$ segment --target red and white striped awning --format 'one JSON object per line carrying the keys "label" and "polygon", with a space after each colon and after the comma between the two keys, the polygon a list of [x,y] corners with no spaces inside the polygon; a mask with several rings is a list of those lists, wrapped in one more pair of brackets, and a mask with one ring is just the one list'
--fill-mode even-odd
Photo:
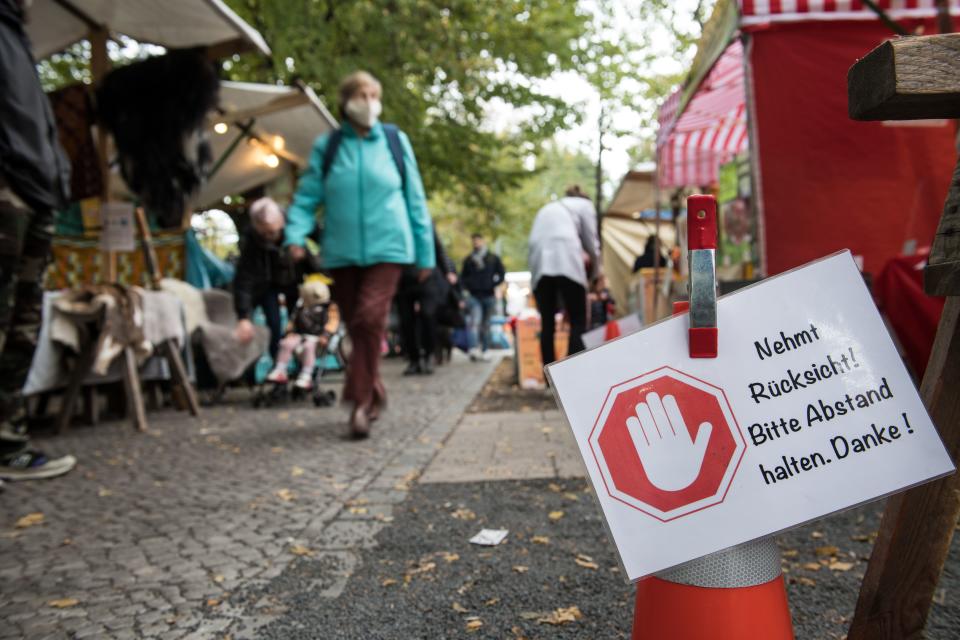
{"label": "red and white striped awning", "polygon": [[681,92],[677,91],[666,100],[659,113],[660,128],[657,143],[659,154],[659,184],[663,187],[698,186],[716,183],[719,166],[747,148],[747,130],[743,65],[743,49],[740,41],[734,41],[722,54],[682,113],[678,116]]}
{"label": "red and white striped awning", "polygon": [[[878,16],[860,0],[739,0],[742,26],[780,22],[795,22],[811,20],[876,20]],[[926,18],[936,16],[936,0],[876,0],[876,4],[893,19],[908,18]],[[960,0],[949,0],[952,15],[960,12]]]}

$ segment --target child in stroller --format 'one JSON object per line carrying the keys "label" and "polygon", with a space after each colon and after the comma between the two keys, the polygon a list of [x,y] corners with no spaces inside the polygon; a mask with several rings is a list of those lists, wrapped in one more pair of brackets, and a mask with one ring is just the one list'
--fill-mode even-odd
{"label": "child in stroller", "polygon": [[[289,381],[288,372],[291,359],[296,355],[299,362],[299,370],[293,386],[295,395],[308,394],[314,387],[314,378],[318,355],[325,355],[336,332],[338,321],[337,314],[331,311],[330,294],[329,287],[319,278],[308,278],[299,288],[300,300],[288,324],[287,333],[281,341],[276,363],[273,369],[267,376],[266,381],[273,384],[275,389],[285,389]],[[333,403],[336,393],[329,391],[323,393],[314,393],[314,404],[327,406]]]}

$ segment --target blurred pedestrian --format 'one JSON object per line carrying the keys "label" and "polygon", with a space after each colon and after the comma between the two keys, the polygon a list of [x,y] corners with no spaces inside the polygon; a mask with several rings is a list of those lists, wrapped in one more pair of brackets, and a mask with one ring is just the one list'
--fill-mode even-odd
{"label": "blurred pedestrian", "polygon": [[234,336],[244,344],[253,338],[254,332],[251,316],[256,307],[262,308],[270,333],[269,352],[273,361],[277,359],[279,343],[284,333],[280,301],[281,295],[290,315],[298,299],[299,270],[290,254],[283,246],[286,217],[276,202],[269,198],[263,197],[253,202],[249,208],[250,223],[241,243],[240,254],[233,283],[234,305],[238,320]]}
{"label": "blurred pedestrian", "polygon": [[468,320],[471,346],[470,355],[472,360],[489,360],[488,350],[490,346],[490,322],[496,306],[496,288],[504,281],[505,271],[500,257],[488,250],[484,237],[477,232],[471,236],[473,247],[471,254],[464,260],[461,275],[462,286],[470,294],[467,300]]}
{"label": "blurred pedestrian", "polygon": [[456,284],[457,277],[454,265],[449,259],[434,228],[434,245],[436,260],[436,266],[432,274],[426,280],[420,280],[417,268],[410,266],[405,267],[401,278],[397,296],[397,303],[404,355],[408,358],[408,367],[403,371],[404,375],[430,374],[434,372],[433,362],[437,351],[439,327],[438,322],[438,314],[440,306],[447,298],[450,287]]}
{"label": "blurred pedestrian", "polygon": [[49,102],[40,85],[29,42],[23,27],[23,3],[15,0],[0,0],[0,162],[0,478],[16,480],[47,478],[67,473],[77,464],[73,455],[51,458],[28,445],[26,409],[22,389],[31,365],[41,322],[42,296],[41,279],[49,262],[53,227],[53,210],[66,207],[69,196],[69,164],[57,138],[57,129]]}
{"label": "blurred pedestrian", "polygon": [[382,85],[370,74],[360,70],[344,78],[339,89],[339,110],[342,120],[341,128],[319,137],[314,144],[310,164],[299,183],[288,217],[285,241],[295,259],[304,256],[304,238],[317,226],[316,209],[323,204],[322,262],[333,278],[332,295],[345,321],[352,345],[343,394],[344,401],[353,404],[350,416],[351,433],[360,439],[369,435],[370,423],[378,418],[388,399],[379,372],[380,350],[386,328],[387,316],[404,265],[413,264],[421,281],[429,277],[435,265],[433,233],[422,182],[409,138],[394,126],[380,123]]}
{"label": "blurred pedestrian", "polygon": [[585,349],[582,338],[587,322],[587,285],[599,272],[599,247],[596,212],[590,198],[575,185],[567,189],[565,197],[544,206],[536,215],[529,238],[528,260],[537,307],[541,316],[541,331],[540,340],[543,363],[548,364],[555,360],[554,339],[556,313],[561,309],[566,311],[570,326],[568,356]]}
{"label": "blurred pedestrian", "polygon": [[609,321],[614,319],[616,314],[616,302],[607,286],[606,277],[602,272],[594,278],[588,297],[590,307],[589,329],[594,329],[606,325]]}

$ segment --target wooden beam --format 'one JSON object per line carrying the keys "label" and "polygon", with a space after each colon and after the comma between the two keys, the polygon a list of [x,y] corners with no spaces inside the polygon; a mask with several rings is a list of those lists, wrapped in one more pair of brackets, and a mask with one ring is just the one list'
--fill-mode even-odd
{"label": "wooden beam", "polygon": [[960,296],[960,163],[959,161],[953,175],[942,215],[932,244],[930,256],[924,275],[924,289],[929,295],[952,296]]}
{"label": "wooden beam", "polygon": [[215,121],[234,123],[243,123],[260,118],[278,112],[309,104],[310,100],[306,95],[300,92],[292,92],[276,98],[263,105],[256,107],[231,111],[225,111],[218,117],[214,118]]}
{"label": "wooden beam", "polygon": [[[925,623],[960,513],[960,474],[955,474],[889,498],[861,589],[848,640],[922,640]],[[960,297],[949,297],[944,309],[921,388],[921,395],[952,459],[957,460],[960,455],[960,355]]]}
{"label": "wooden beam", "polygon": [[848,109],[850,117],[855,120],[899,120],[945,118],[960,118],[960,33],[928,36],[900,38],[883,43],[853,65],[848,73]]}

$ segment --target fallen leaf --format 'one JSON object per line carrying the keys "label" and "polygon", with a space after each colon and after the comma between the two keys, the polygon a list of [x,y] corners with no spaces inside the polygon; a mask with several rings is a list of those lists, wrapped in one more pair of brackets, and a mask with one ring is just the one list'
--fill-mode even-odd
{"label": "fallen leaf", "polygon": [[483,623],[481,619],[476,617],[467,618],[466,626],[467,632],[474,632],[478,630],[483,627]]}
{"label": "fallen leaf", "polygon": [[782,552],[782,556],[785,558],[790,558],[797,557],[800,551],[793,549],[789,550],[786,550]]}
{"label": "fallen leaf", "polygon": [[855,564],[850,562],[837,561],[830,564],[829,567],[830,570],[844,572],[851,570]]}
{"label": "fallen leaf", "polygon": [[350,513],[358,515],[363,515],[368,513],[368,508],[364,507],[352,507],[349,509]]}
{"label": "fallen leaf", "polygon": [[387,587],[392,585],[397,584],[397,580],[393,579],[386,579],[381,582],[382,587]]}
{"label": "fallen leaf", "polygon": [[278,420],[284,421],[288,420],[290,416],[290,413],[286,411],[282,412],[280,412],[277,416]]}
{"label": "fallen leaf", "polygon": [[595,570],[599,568],[599,565],[594,562],[590,560],[582,559],[580,556],[575,559],[576,564],[584,568]]}
{"label": "fallen leaf", "polygon": [[413,470],[404,476],[398,483],[394,485],[395,489],[403,491],[409,491],[412,485],[420,475],[419,470]]}
{"label": "fallen leaf", "polygon": [[225,576],[221,575],[218,575],[214,576],[213,581],[218,584],[223,583],[225,580]]}
{"label": "fallen leaf", "polygon": [[548,488],[552,491],[556,493],[558,493],[562,492],[562,487],[558,484],[554,483],[550,483],[549,485],[548,483]]}
{"label": "fallen leaf", "polygon": [[445,552],[441,552],[437,554],[443,558],[446,563],[452,563],[460,559],[459,554],[455,553]]}
{"label": "fallen leaf", "polygon": [[500,602],[500,598],[490,598],[492,599],[485,601],[485,606],[493,606],[499,603]]}
{"label": "fallen leaf", "polygon": [[285,448],[278,446],[276,446],[271,448],[271,452],[275,454],[283,453],[284,449]]}
{"label": "fallen leaf", "polygon": [[285,488],[275,491],[275,495],[282,500],[286,502],[292,502],[295,498],[295,493],[289,489]]}
{"label": "fallen leaf", "polygon": [[541,431],[545,434],[549,434],[553,432],[553,429],[550,427],[542,427]]}
{"label": "fallen leaf", "polygon": [[793,582],[807,586],[816,586],[816,581],[807,577],[799,576],[795,578],[790,578]]}
{"label": "fallen leaf", "polygon": [[548,518],[552,521],[558,521],[564,517],[564,513],[561,509],[556,511],[553,511],[548,514]]}
{"label": "fallen leaf", "polygon": [[580,620],[583,616],[581,612],[577,606],[572,606],[568,608],[559,608],[548,615],[540,618],[536,621],[542,624],[548,624],[557,626]]}
{"label": "fallen leaf", "polygon": [[821,568],[821,564],[816,562],[808,562],[801,566],[805,569],[812,571],[819,571]]}
{"label": "fallen leaf", "polygon": [[550,538],[547,536],[538,535],[531,538],[531,542],[535,544],[550,544]]}
{"label": "fallen leaf", "polygon": [[307,556],[309,557],[314,555],[316,552],[303,545],[299,544],[295,544],[290,547],[289,552],[297,556]]}
{"label": "fallen leaf", "polygon": [[816,555],[821,556],[832,556],[837,555],[839,551],[838,547],[831,545],[824,545],[826,546],[817,547],[815,550]]}
{"label": "fallen leaf", "polygon": [[518,573],[523,574],[529,571],[529,567],[520,565],[515,565],[512,567],[513,571]]}
{"label": "fallen leaf", "polygon": [[376,520],[388,523],[392,522],[395,519],[394,516],[390,516],[382,514],[377,514],[375,517]]}
{"label": "fallen leaf", "polygon": [[64,546],[68,546],[73,544],[73,540],[70,538],[66,538],[60,543]]}
{"label": "fallen leaf", "polygon": [[62,599],[58,599],[52,600],[47,603],[50,607],[57,608],[68,608],[73,607],[79,604],[79,600],[75,598],[64,598]]}
{"label": "fallen leaf", "polygon": [[215,607],[219,605],[220,603],[219,599],[211,598],[206,601],[207,606],[211,607]]}
{"label": "fallen leaf", "polygon": [[365,498],[356,498],[358,499],[349,500],[344,504],[349,507],[356,506],[360,506],[369,504],[369,500]]}
{"label": "fallen leaf", "polygon": [[451,513],[454,518],[467,521],[475,520],[477,516],[473,511],[467,508],[460,508]]}
{"label": "fallen leaf", "polygon": [[811,538],[816,539],[820,539],[824,537],[824,533],[817,531],[813,531],[811,534]]}
{"label": "fallen leaf", "polygon": [[31,527],[43,523],[45,517],[43,513],[35,512],[24,516],[17,520],[14,527],[19,529]]}
{"label": "fallen leaf", "polygon": [[293,466],[291,470],[291,476],[294,477],[298,477],[304,475],[305,471],[304,469],[298,466]]}
{"label": "fallen leaf", "polygon": [[452,605],[452,609],[457,612],[460,613],[465,613],[469,610],[458,602],[454,602]]}
{"label": "fallen leaf", "polygon": [[576,494],[569,492],[565,493],[564,492],[564,497],[572,501],[577,501],[580,499],[579,498]]}
{"label": "fallen leaf", "polygon": [[108,497],[112,495],[112,491],[109,489],[105,487],[100,487],[98,491],[98,497]]}
{"label": "fallen leaf", "polygon": [[859,534],[850,536],[851,540],[859,542],[870,542],[870,536],[865,534]]}
{"label": "fallen leaf", "polygon": [[425,573],[432,571],[436,568],[436,563],[432,562],[422,562],[414,567],[407,571],[407,576],[410,576],[418,574]]}

